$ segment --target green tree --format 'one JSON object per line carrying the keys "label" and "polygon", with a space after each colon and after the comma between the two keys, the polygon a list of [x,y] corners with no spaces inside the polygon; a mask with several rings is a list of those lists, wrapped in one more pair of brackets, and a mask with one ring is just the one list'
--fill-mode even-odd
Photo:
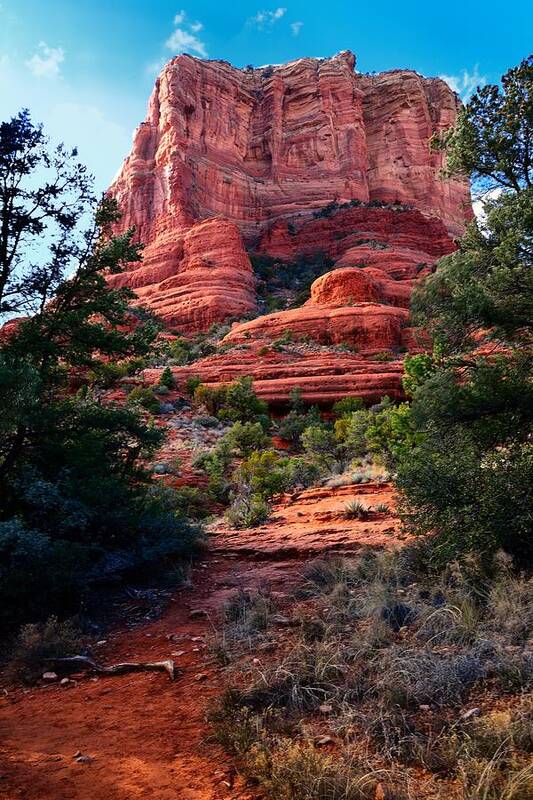
{"label": "green tree", "polygon": [[412,397],[412,405],[390,413],[381,432],[390,438],[401,493],[403,518],[412,532],[431,536],[434,543],[433,558],[441,563],[458,554],[473,551],[489,556],[501,546],[525,562],[533,559],[531,484],[533,476],[533,455],[531,439],[533,399],[531,326],[533,289],[531,234],[533,227],[533,197],[530,156],[533,151],[533,60],[529,58],[503,76],[501,87],[491,86],[478,89],[460,116],[457,125],[443,137],[449,173],[469,174],[484,188],[500,187],[500,194],[485,201],[485,222],[470,225],[456,252],[440,260],[436,270],[414,293],[413,311],[416,321],[429,331],[434,343],[434,354],[409,361],[405,385]]}
{"label": "green tree", "polygon": [[[2,231],[0,238],[0,300],[3,313],[26,312],[32,315],[18,321],[0,344],[0,628],[56,612],[63,614],[75,611],[95,580],[127,574],[148,563],[159,564],[190,551],[200,534],[158,494],[141,464],[161,443],[163,434],[134,408],[102,403],[88,388],[90,377],[113,360],[142,355],[150,350],[156,331],[152,325],[139,325],[129,311],[130,291],[109,288],[105,277],[140,258],[140,246],[133,242],[133,230],[117,236],[111,230],[120,217],[116,204],[108,198],[101,202],[87,231],[79,233],[85,213],[96,206],[90,179],[72,154],[60,148],[50,154],[40,126],[33,126],[26,111],[0,126],[0,208]],[[72,382],[85,381],[83,390],[74,396]],[[32,260],[31,253],[39,248],[43,254],[38,264]],[[39,184],[43,171],[54,176]]]}

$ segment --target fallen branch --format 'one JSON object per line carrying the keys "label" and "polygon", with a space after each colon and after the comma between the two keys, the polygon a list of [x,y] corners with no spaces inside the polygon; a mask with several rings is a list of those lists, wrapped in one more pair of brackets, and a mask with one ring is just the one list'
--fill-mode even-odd
{"label": "fallen branch", "polygon": [[156,662],[128,662],[120,663],[106,667],[99,665],[90,658],[86,656],[76,655],[78,656],[46,659],[59,667],[85,667],[98,674],[113,675],[122,674],[130,672],[151,671],[163,671],[167,673],[172,681],[176,674],[173,660],[167,660]]}

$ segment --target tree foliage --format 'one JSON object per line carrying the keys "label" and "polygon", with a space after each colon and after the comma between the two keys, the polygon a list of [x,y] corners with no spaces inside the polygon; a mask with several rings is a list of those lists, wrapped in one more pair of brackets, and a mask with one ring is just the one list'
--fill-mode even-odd
{"label": "tree foliage", "polygon": [[[140,259],[141,247],[133,242],[134,230],[115,236],[112,230],[120,215],[115,202],[105,198],[97,207],[88,173],[62,145],[51,152],[41,127],[32,125],[28,112],[0,125],[0,308],[4,313],[23,312],[31,316],[18,320],[0,346],[0,629],[55,613],[63,615],[78,610],[93,582],[125,576],[148,563],[160,564],[191,551],[200,534],[152,484],[142,462],[161,444],[162,434],[138,407],[107,404],[88,387],[94,376],[113,360],[141,356],[150,350],[157,330],[150,324],[139,324],[129,311],[130,291],[109,288],[105,277]],[[96,208],[92,223],[80,234],[86,212]],[[40,249],[42,258],[36,264],[30,255]]]}
{"label": "tree foliage", "polygon": [[441,563],[470,550],[489,556],[501,546],[524,563],[533,560],[533,507],[530,490],[533,474],[533,448],[531,437],[533,411],[532,348],[533,291],[532,266],[533,195],[530,158],[532,143],[533,104],[532,99],[533,63],[530,57],[503,76],[501,87],[490,86],[478,89],[460,116],[457,125],[443,138],[450,173],[470,174],[488,188],[499,186],[502,192],[486,201],[484,223],[471,223],[456,252],[440,260],[435,273],[419,286],[413,298],[413,315],[433,337],[433,354],[408,359],[405,386],[412,399],[411,405],[389,410],[381,425],[402,495],[402,513],[409,531],[430,536],[434,544],[433,559]]}

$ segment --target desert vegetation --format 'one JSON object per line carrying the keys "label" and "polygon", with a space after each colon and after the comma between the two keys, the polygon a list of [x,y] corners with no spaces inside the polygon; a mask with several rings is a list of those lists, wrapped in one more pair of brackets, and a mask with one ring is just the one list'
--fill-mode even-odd
{"label": "desert vegetation", "polygon": [[[207,746],[223,748],[251,792],[273,800],[526,800],[533,795],[533,606],[532,557],[532,253],[531,94],[533,63],[530,57],[502,77],[502,85],[479,88],[459,114],[455,127],[434,137],[430,146],[443,152],[447,177],[471,178],[485,193],[483,220],[470,222],[457,248],[416,281],[410,314],[428,338],[405,359],[401,400],[364,391],[343,397],[323,408],[306,401],[297,386],[282,411],[259,396],[252,376],[212,378],[209,368],[230,347],[260,358],[276,351],[294,385],[288,353],[306,345],[288,328],[260,348],[224,342],[231,325],[219,322],[189,335],[164,327],[128,288],[113,288],[108,279],[138,264],[143,250],[133,229],[121,231],[121,211],[113,198],[95,199],[92,180],[74,151],[52,146],[25,110],[0,126],[0,311],[6,324],[0,333],[0,626],[9,684],[44,685],[49,666],[73,658],[103,675],[115,674],[91,661],[97,633],[111,629],[121,598],[164,586],[188,634],[168,630],[149,648],[164,647],[176,658],[205,659],[206,671],[195,673],[193,687],[198,709],[209,695]],[[281,506],[327,492],[343,499],[338,509],[319,508],[306,546],[295,557],[281,534],[271,560],[291,559],[291,582],[277,593],[266,579],[245,584],[236,567],[238,549],[224,554],[224,542],[242,541],[253,554],[245,574],[263,573],[257,546]],[[252,253],[260,314],[304,304],[313,280],[332,269],[335,260],[319,252],[292,261]],[[190,583],[191,563],[218,535],[216,557],[199,564],[201,590],[181,604],[175,588]],[[313,211],[313,218],[333,220],[340,210],[361,206],[409,212],[402,202],[333,202]],[[375,346],[360,355],[363,364],[388,379],[394,354]],[[317,559],[317,534],[323,521],[341,536]],[[166,659],[142,664],[181,679],[188,669]],[[216,591],[222,606],[195,608],[192,600]],[[163,605],[148,599],[142,623],[160,614]],[[301,231],[295,217],[281,233],[293,242]],[[371,530],[379,533],[379,547],[360,546]],[[361,537],[347,556],[347,529]],[[202,694],[201,686],[217,671],[217,684]],[[358,242],[381,250],[388,244],[363,238]],[[332,358],[350,346],[323,347]],[[187,636],[199,646],[175,651]],[[140,622],[128,605],[129,630]]]}

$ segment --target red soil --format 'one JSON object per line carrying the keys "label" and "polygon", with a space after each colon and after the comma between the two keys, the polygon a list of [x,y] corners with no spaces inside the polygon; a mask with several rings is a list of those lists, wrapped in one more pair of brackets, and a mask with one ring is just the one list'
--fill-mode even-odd
{"label": "red soil", "polygon": [[[180,670],[175,683],[159,672],[97,678],[81,675],[66,688],[57,684],[25,690],[7,685],[0,699],[0,795],[7,800],[219,800],[223,798],[242,800],[253,797],[220,747],[208,739],[210,731],[204,715],[207,704],[223,689],[222,671],[205,644],[222,603],[237,587],[256,586],[268,580],[273,589],[285,594],[295,582],[307,557],[332,549],[350,551],[364,545],[382,546],[394,541],[395,519],[384,513],[367,522],[345,520],[341,512],[349,500],[360,496],[369,503],[393,501],[390,486],[369,484],[363,486],[307,490],[275,507],[272,522],[253,531],[235,533],[224,529],[213,533],[208,555],[193,571],[193,588],[178,591],[162,618],[131,630],[123,629],[109,635],[105,644],[94,647],[98,659],[107,664],[122,660],[155,660],[173,658]],[[89,763],[78,763],[72,756],[78,751],[92,759]],[[190,617],[190,609],[206,610],[208,617]]]}

